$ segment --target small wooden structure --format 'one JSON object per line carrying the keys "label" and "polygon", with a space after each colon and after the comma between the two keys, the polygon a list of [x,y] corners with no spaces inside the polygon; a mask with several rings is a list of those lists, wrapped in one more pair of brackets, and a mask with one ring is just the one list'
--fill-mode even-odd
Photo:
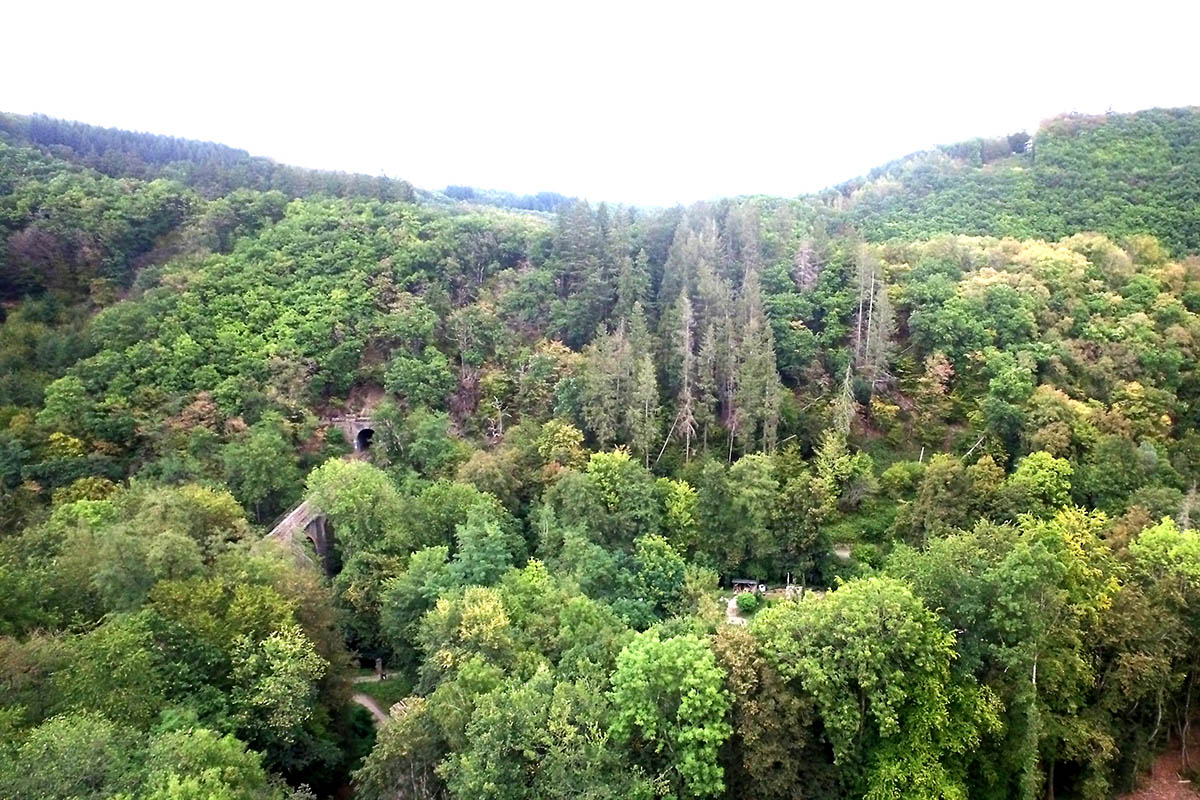
{"label": "small wooden structure", "polygon": [[754,579],[742,578],[733,578],[730,582],[731,587],[735,593],[746,593],[761,594],[765,593],[766,589],[765,585]]}

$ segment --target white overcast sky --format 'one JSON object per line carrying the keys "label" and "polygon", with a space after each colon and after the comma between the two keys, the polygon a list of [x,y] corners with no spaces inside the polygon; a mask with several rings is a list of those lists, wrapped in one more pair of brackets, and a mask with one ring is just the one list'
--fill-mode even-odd
{"label": "white overcast sky", "polygon": [[1029,128],[1053,114],[1200,104],[1200,66],[1194,43],[1200,13],[1197,2],[1054,3],[1047,0],[943,3],[781,2],[508,2],[242,3],[17,2],[4,9],[0,51],[0,109],[221,142],[289,163],[402,177],[428,189],[458,183],[523,192],[550,190],[602,200],[663,204],[749,193],[799,195],[865,172],[872,166],[929,145]]}

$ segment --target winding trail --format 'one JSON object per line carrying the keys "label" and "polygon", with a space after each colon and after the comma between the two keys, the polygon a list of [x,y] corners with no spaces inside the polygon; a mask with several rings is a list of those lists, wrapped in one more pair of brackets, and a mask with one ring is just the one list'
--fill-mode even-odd
{"label": "winding trail", "polygon": [[376,725],[378,726],[388,721],[389,716],[372,697],[363,693],[354,693],[351,700],[370,711],[374,717]]}
{"label": "winding trail", "polygon": [[[377,726],[388,721],[389,715],[378,703],[375,699],[365,693],[355,692],[352,697],[353,701],[370,711],[374,717]],[[379,682],[380,678],[376,673],[369,675],[358,675],[351,680],[354,684]]]}
{"label": "winding trail", "polygon": [[737,626],[744,626],[749,623],[745,618],[741,616],[737,604],[737,596],[736,594],[729,599],[726,608],[726,623]]}
{"label": "winding trail", "polygon": [[[1182,768],[1182,754],[1178,745],[1173,743],[1155,761],[1149,774],[1142,776],[1139,787],[1134,791],[1122,796],[1119,800],[1197,800],[1200,796],[1194,784],[1180,777],[1179,773]],[[1200,756],[1200,746],[1193,746],[1191,758],[1193,764]]]}

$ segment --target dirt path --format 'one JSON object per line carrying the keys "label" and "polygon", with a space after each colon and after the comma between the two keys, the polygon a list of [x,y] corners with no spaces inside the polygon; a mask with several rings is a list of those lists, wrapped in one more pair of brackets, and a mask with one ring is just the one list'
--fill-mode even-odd
{"label": "dirt path", "polygon": [[352,697],[353,701],[370,711],[374,717],[377,725],[387,722],[389,718],[387,714],[372,697],[363,693],[354,693]]}
{"label": "dirt path", "polygon": [[737,603],[737,596],[736,594],[727,601],[726,612],[726,623],[737,626],[743,626],[747,625],[747,620],[740,615]]}
{"label": "dirt path", "polygon": [[[1182,781],[1178,774],[1182,764],[1182,756],[1178,746],[1173,746],[1161,755],[1155,762],[1149,775],[1144,777],[1138,789],[1123,796],[1120,800],[1197,800],[1200,796],[1200,792],[1194,783]],[[1192,764],[1200,756],[1199,747],[1192,750]]]}

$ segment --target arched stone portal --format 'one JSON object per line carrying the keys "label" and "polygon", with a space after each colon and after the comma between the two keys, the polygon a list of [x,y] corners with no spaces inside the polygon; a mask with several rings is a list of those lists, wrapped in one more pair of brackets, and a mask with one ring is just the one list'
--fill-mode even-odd
{"label": "arched stone portal", "polygon": [[326,417],[324,421],[329,426],[338,430],[343,434],[345,442],[350,445],[355,453],[360,453],[369,449],[374,432],[372,421],[368,414],[356,414],[330,417]]}
{"label": "arched stone portal", "polygon": [[327,574],[331,574],[331,566],[330,559],[332,548],[332,526],[325,515],[320,514],[313,517],[304,528],[304,535],[311,543],[320,564]]}

